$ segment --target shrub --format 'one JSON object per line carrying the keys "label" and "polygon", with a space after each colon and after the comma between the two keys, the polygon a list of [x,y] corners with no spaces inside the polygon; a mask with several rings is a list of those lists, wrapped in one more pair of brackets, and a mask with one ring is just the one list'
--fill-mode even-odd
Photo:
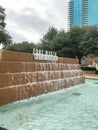
{"label": "shrub", "polygon": [[96,70],[95,74],[98,74],[98,70]]}
{"label": "shrub", "polygon": [[84,71],[96,71],[96,68],[94,67],[82,67],[80,68]]}

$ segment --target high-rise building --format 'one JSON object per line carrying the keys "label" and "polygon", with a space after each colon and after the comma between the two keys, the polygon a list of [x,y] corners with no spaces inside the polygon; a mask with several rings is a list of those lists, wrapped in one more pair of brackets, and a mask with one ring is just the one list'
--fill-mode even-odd
{"label": "high-rise building", "polygon": [[88,26],[93,25],[97,25],[98,23],[98,0],[70,0],[68,3],[68,19],[69,27],[75,26],[90,25]]}

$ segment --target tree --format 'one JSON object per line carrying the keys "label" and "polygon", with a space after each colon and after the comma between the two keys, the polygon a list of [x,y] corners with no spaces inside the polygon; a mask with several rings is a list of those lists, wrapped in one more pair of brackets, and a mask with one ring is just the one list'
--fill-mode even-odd
{"label": "tree", "polygon": [[52,27],[50,28],[49,28],[47,32],[43,37],[41,40],[40,47],[41,49],[46,50],[51,50],[52,39],[53,40],[54,39],[58,32],[56,28]]}
{"label": "tree", "polygon": [[5,13],[5,9],[4,8],[0,6],[0,44],[2,44],[4,48],[8,45],[12,43],[11,37],[7,31],[5,29],[6,24],[5,21],[6,14]]}
{"label": "tree", "polygon": [[3,29],[4,30],[0,30],[0,44],[2,44],[5,49],[6,47],[6,46],[11,44],[12,42],[11,37],[7,31]]}
{"label": "tree", "polygon": [[98,30],[97,26],[85,26],[81,27],[74,27],[70,30],[69,34],[70,46],[71,51],[73,54],[73,56],[78,58],[79,59],[79,63],[81,63],[81,59],[83,56],[87,56],[89,54],[95,53],[98,49]]}
{"label": "tree", "polygon": [[5,11],[5,9],[4,8],[0,6],[0,29],[6,28],[5,27],[6,23],[4,21],[6,16]]}
{"label": "tree", "polygon": [[26,41],[25,41],[21,43],[15,43],[6,47],[6,50],[14,51],[21,52],[32,53],[33,52],[33,48],[35,48],[37,46],[33,43],[29,43]]}
{"label": "tree", "polygon": [[51,44],[52,51],[58,52],[57,53],[57,55],[63,57],[70,57],[73,55],[70,55],[69,50],[70,52],[69,38],[67,33],[63,30],[59,31],[58,33],[52,41],[52,46]]}
{"label": "tree", "polygon": [[81,61],[82,57],[86,56],[90,54],[93,54],[98,56],[98,27],[96,26],[85,26],[79,27],[78,26],[71,28],[70,31],[66,32],[64,30],[58,31],[53,36],[49,34],[53,34],[51,29],[49,30],[43,38],[44,43],[43,41],[41,44],[41,46],[47,50],[49,50],[56,51],[58,56],[69,57],[76,58],[76,56],[79,60],[80,65],[81,63]]}

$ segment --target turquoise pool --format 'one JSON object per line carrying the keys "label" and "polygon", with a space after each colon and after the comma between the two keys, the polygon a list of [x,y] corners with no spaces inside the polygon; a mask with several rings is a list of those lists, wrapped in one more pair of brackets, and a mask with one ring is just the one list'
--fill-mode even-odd
{"label": "turquoise pool", "polygon": [[39,96],[22,101],[0,107],[0,126],[3,127],[7,128],[9,130],[98,130],[98,80],[91,80],[87,79],[85,84],[65,89],[55,92],[54,92],[44,95]]}

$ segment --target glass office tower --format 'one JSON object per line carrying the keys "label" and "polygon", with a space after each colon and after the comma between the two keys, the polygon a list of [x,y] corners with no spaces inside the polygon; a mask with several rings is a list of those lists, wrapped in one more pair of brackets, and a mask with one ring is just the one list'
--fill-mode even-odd
{"label": "glass office tower", "polygon": [[98,0],[88,0],[88,25],[98,25]]}
{"label": "glass office tower", "polygon": [[68,15],[69,27],[75,26],[90,25],[94,25],[98,24],[98,0],[93,0],[95,1],[91,0],[69,0],[71,1],[67,4],[69,5],[68,12],[69,12]]}

